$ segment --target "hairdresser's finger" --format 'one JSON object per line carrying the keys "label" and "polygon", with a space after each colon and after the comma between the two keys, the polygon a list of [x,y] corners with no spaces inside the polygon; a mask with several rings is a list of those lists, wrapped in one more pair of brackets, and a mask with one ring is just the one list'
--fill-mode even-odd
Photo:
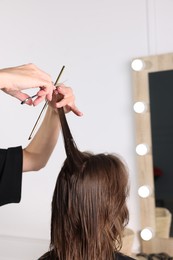
{"label": "hairdresser's finger", "polygon": [[56,107],[58,108],[63,107],[67,105],[69,105],[69,106],[74,104],[73,98],[74,100],[74,98],[70,96],[70,97],[61,96],[62,99],[59,99],[61,100],[56,102]]}
{"label": "hairdresser's finger", "polygon": [[62,84],[57,88],[56,92],[61,95],[62,99],[56,103],[56,106],[57,108],[64,107],[64,109],[66,113],[71,111],[77,115],[80,116],[84,115],[83,114],[76,106],[74,102],[75,101],[75,97],[73,93],[72,88],[66,86]]}
{"label": "hairdresser's finger", "polygon": [[31,105],[29,106],[33,105],[33,101],[31,97],[30,99],[30,96],[27,95],[21,99],[19,100],[21,100],[21,104],[24,105],[24,104],[29,105]]}
{"label": "hairdresser's finger", "polygon": [[70,87],[64,86],[66,85],[61,84],[57,89],[58,90],[56,90],[58,94],[60,94],[59,96],[62,98],[58,99],[60,104],[58,105],[62,106],[66,106],[65,105],[74,103],[75,99],[75,96],[74,96],[72,88]]}
{"label": "hairdresser's finger", "polygon": [[67,113],[71,111],[76,115],[79,116],[83,116],[83,114],[77,107],[73,105],[73,106],[66,105],[64,108],[65,113]]}
{"label": "hairdresser's finger", "polygon": [[45,98],[49,101],[53,100],[52,99],[52,95],[54,88],[55,88],[53,84],[52,85],[49,89],[45,87],[40,87],[40,89],[37,93],[38,98],[40,95],[40,97],[44,96],[44,98]]}
{"label": "hairdresser's finger", "polygon": [[58,93],[62,95],[64,98],[64,99],[69,98],[70,98],[72,103],[73,102],[75,101],[75,98],[72,88],[64,85],[65,84],[61,84],[57,89],[56,91],[58,91]]}
{"label": "hairdresser's finger", "polygon": [[31,101],[30,99],[25,102],[23,101],[30,97],[28,94],[23,93],[19,91],[13,91],[12,93],[8,93],[22,102],[20,103],[23,104],[32,105],[33,101],[32,103],[32,99]]}
{"label": "hairdresser's finger", "polygon": [[33,101],[33,105],[36,106],[45,99],[45,96],[37,96],[37,98]]}
{"label": "hairdresser's finger", "polygon": [[47,91],[45,87],[40,87],[40,89],[37,93],[37,98],[33,101],[33,105],[35,106],[37,105],[45,99],[49,101],[53,100],[52,99],[52,95],[54,87],[55,88],[53,84],[52,85],[51,89],[50,89],[48,94],[47,95]]}
{"label": "hairdresser's finger", "polygon": [[46,99],[49,101],[53,100],[52,99],[53,92],[54,88],[54,85],[52,85],[51,89],[50,89],[48,94],[46,95]]}
{"label": "hairdresser's finger", "polygon": [[71,111],[75,114],[79,116],[82,116],[83,114],[76,106],[72,100],[72,97],[71,96],[67,98],[64,98],[55,105],[57,108],[64,107],[65,112],[67,113]]}
{"label": "hairdresser's finger", "polygon": [[29,95],[21,92],[19,91],[18,91],[14,94],[14,98],[15,97],[21,101],[25,100],[25,99],[29,98]]}

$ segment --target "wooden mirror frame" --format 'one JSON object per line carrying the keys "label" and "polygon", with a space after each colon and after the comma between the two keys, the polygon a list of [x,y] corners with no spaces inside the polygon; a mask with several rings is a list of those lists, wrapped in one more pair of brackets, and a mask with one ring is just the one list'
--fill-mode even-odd
{"label": "wooden mirror frame", "polygon": [[[134,59],[131,64],[132,68],[133,89],[134,97],[134,104],[137,102],[143,102],[146,109],[141,113],[135,113],[136,139],[136,146],[139,144],[146,144],[149,149],[147,153],[143,155],[136,155],[137,166],[138,182],[139,187],[146,185],[150,187],[151,193],[148,197],[145,198],[139,197],[140,203],[140,208],[141,230],[147,228],[151,228],[153,235],[151,239],[145,242],[141,237],[141,252],[149,254],[152,253],[159,253],[164,252],[172,256],[173,256],[173,238],[160,238],[155,235],[156,226],[155,205],[154,177],[153,170],[152,140],[151,135],[150,110],[149,87],[149,81],[148,74],[151,72],[156,72],[169,70],[173,70],[173,53],[169,53],[165,54],[142,57],[139,57]],[[134,67],[137,63],[138,67]]]}

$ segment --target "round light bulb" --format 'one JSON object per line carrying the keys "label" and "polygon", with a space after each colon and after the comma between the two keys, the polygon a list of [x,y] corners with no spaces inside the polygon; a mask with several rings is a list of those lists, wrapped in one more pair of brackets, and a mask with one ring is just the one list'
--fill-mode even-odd
{"label": "round light bulb", "polygon": [[136,102],[133,107],[134,111],[137,113],[142,113],[146,111],[146,104],[144,102],[138,101],[140,102]]}
{"label": "round light bulb", "polygon": [[140,144],[136,146],[136,152],[137,154],[142,156],[147,154],[149,150],[148,146],[145,144]]}
{"label": "round light bulb", "polygon": [[151,194],[151,189],[148,185],[144,185],[140,187],[139,187],[138,191],[138,195],[143,198],[146,198],[150,196]]}
{"label": "round light bulb", "polygon": [[140,71],[144,68],[145,64],[144,61],[143,61],[140,59],[134,59],[131,64],[132,69],[136,71]]}
{"label": "round light bulb", "polygon": [[143,229],[140,233],[141,238],[146,241],[147,241],[151,240],[153,236],[153,232],[151,228],[147,228]]}

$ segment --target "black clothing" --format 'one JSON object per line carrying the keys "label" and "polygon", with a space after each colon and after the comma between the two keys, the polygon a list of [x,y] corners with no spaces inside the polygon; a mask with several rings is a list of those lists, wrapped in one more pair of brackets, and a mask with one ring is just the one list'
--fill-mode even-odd
{"label": "black clothing", "polygon": [[[54,256],[54,254],[53,250],[51,251],[50,251],[45,254],[38,259],[36,260],[58,260],[58,258]],[[114,253],[113,255],[113,259],[110,260],[135,260],[135,259],[125,255],[121,253]],[[106,259],[104,260],[109,260],[107,259]]]}
{"label": "black clothing", "polygon": [[136,260],[134,258],[124,255],[120,253],[116,254],[114,254],[114,259],[119,260]]}
{"label": "black clothing", "polygon": [[21,196],[21,191],[22,173],[23,153],[22,148],[20,145],[19,147],[15,147],[6,149],[0,149],[0,206],[10,203],[16,203],[20,202]]}

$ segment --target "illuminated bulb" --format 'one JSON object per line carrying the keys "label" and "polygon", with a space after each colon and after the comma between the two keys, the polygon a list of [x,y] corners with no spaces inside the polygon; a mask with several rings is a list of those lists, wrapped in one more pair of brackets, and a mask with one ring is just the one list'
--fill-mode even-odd
{"label": "illuminated bulb", "polygon": [[147,154],[149,149],[148,150],[148,146],[145,144],[140,144],[136,146],[136,152],[137,154],[142,156]]}
{"label": "illuminated bulb", "polygon": [[144,68],[145,64],[141,59],[136,59],[132,61],[131,65],[132,69],[136,71],[140,71]]}
{"label": "illuminated bulb", "polygon": [[141,113],[145,112],[146,108],[146,104],[143,102],[139,102],[141,101],[137,102],[136,102],[133,107],[135,112],[137,113]]}
{"label": "illuminated bulb", "polygon": [[150,228],[146,228],[142,230],[140,234],[141,238],[146,241],[148,241],[152,239],[153,235],[152,229]]}
{"label": "illuminated bulb", "polygon": [[145,185],[141,186],[138,190],[138,193],[140,197],[145,198],[149,197],[151,194],[151,188],[149,186]]}

